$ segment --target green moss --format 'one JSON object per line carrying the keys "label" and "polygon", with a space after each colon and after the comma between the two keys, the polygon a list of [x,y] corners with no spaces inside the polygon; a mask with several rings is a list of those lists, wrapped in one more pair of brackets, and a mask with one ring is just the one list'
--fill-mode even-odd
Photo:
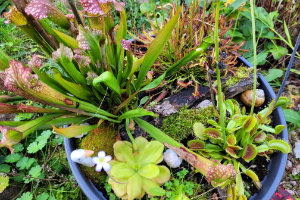
{"label": "green moss", "polygon": [[[109,124],[104,124],[100,127],[90,132],[87,136],[82,139],[79,145],[79,148],[84,149],[91,150],[95,151],[93,156],[97,156],[98,152],[101,151],[105,151],[106,155],[111,155],[113,158],[113,144],[116,142],[117,132],[113,126]],[[105,172],[101,171],[102,172],[96,172],[94,167],[88,167],[81,165],[81,169],[84,174],[90,179],[91,179],[94,184],[98,187],[104,183],[107,176]]]}
{"label": "green moss", "polygon": [[231,87],[235,85],[239,82],[244,78],[248,78],[253,73],[253,69],[248,67],[242,66],[238,67],[236,67],[235,74],[234,76],[230,75],[228,79],[226,80],[226,84],[225,82],[227,88]]}
{"label": "green moss", "polygon": [[211,119],[215,116],[214,113],[213,108],[210,106],[204,109],[191,109],[183,108],[177,113],[165,118],[162,125],[162,128],[165,133],[174,139],[179,142],[191,135],[193,134],[193,124],[196,122],[200,122],[204,124],[205,126],[207,125],[206,120]]}

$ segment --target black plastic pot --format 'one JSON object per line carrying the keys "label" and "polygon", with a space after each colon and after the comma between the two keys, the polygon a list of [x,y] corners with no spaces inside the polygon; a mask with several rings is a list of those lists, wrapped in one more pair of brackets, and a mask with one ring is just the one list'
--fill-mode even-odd
{"label": "black plastic pot", "polygon": [[[273,154],[270,162],[268,166],[268,173],[266,177],[262,181],[262,189],[251,197],[250,200],[270,200],[273,195],[276,191],[279,185],[284,172],[287,159],[287,154],[278,152]],[[65,138],[64,141],[67,158],[71,169],[80,187],[87,197],[91,200],[106,200],[102,193],[95,187],[93,183],[82,174],[80,170],[79,164],[75,163],[70,159],[70,155],[72,151],[76,149],[75,139],[71,139]],[[270,101],[270,100],[275,98],[275,94],[271,87],[262,75],[259,77],[259,81],[261,84],[261,88],[265,91],[266,99]],[[274,124],[277,125],[281,124],[287,127],[285,119],[281,107],[275,110],[272,114]],[[288,142],[288,132],[286,127],[279,136],[284,140]],[[245,58],[241,57],[239,60],[249,67],[254,67]]]}

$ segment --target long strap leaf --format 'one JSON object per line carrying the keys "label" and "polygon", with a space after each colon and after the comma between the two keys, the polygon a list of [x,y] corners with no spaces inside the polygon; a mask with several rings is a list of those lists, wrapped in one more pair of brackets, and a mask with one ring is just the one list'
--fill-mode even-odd
{"label": "long strap leaf", "polygon": [[159,141],[163,143],[167,143],[175,147],[180,148],[182,145],[176,141],[172,138],[167,135],[159,129],[154,126],[151,124],[141,119],[137,118],[133,118],[136,123],[152,137]]}
{"label": "long strap leaf", "polygon": [[170,37],[173,30],[178,21],[181,11],[181,7],[180,7],[175,15],[164,27],[159,33],[158,35],[152,43],[149,48],[146,54],[145,54],[143,62],[141,66],[136,84],[136,88],[137,90],[141,87],[142,83],[146,76],[147,72],[148,72],[163,49],[164,46],[167,42]]}

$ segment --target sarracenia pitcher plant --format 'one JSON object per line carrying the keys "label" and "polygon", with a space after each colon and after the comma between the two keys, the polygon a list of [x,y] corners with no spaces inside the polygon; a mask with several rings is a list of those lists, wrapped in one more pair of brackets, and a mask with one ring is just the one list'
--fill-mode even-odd
{"label": "sarracenia pitcher plant", "polygon": [[[54,6],[50,0],[36,1],[32,0],[27,3],[23,1],[14,1],[16,7],[11,7],[9,12],[4,14],[8,21],[19,27],[29,36],[40,45],[44,53],[55,62],[48,70],[43,70],[43,62],[38,55],[33,55],[31,61],[26,64],[21,63],[0,52],[0,63],[1,67],[0,82],[1,89],[13,93],[17,96],[7,95],[1,97],[0,113],[19,113],[23,112],[34,113],[44,113],[48,114],[29,122],[16,123],[12,122],[0,122],[2,137],[0,147],[9,147],[13,153],[12,146],[38,127],[46,121],[55,120],[59,118],[72,123],[72,117],[75,121],[80,118],[84,121],[97,117],[98,127],[104,120],[114,123],[120,123],[125,119],[155,114],[142,109],[137,108],[137,94],[145,88],[155,87],[156,83],[151,83],[151,79],[147,78],[147,74],[166,42],[179,18],[180,10],[166,25],[157,36],[147,54],[138,60],[132,54],[130,41],[125,40],[127,29],[126,14],[122,3],[115,1],[94,1],[80,0],[83,10],[79,11],[70,0],[73,13],[66,15]],[[54,131],[68,137],[73,137],[94,129],[97,125],[82,126],[76,125],[64,129],[56,128],[53,122]],[[22,105],[23,100],[31,100],[43,104],[46,108]],[[114,9],[120,14],[120,22],[116,27],[112,15]],[[55,27],[60,27],[60,31],[49,24],[55,24]],[[22,127],[31,127],[26,130]]]}

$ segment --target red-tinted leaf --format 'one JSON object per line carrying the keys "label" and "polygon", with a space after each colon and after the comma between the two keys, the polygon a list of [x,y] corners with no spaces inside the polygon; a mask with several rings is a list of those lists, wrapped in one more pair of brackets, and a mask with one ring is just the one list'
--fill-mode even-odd
{"label": "red-tinted leaf", "polygon": [[226,140],[227,140],[227,144],[231,145],[235,145],[236,141],[236,137],[233,135],[229,135]]}
{"label": "red-tinted leaf", "polygon": [[6,147],[10,149],[11,153],[15,152],[14,151],[14,148],[13,150],[12,146],[18,143],[22,139],[23,135],[24,134],[12,128],[7,127],[3,126],[0,126],[0,131],[2,135],[2,137],[0,143],[0,147]]}
{"label": "red-tinted leaf", "polygon": [[234,149],[233,149],[228,146],[227,146],[225,150],[227,150],[225,151],[233,157],[236,158],[238,158],[238,157],[235,152]]}
{"label": "red-tinted leaf", "polygon": [[221,139],[222,134],[218,129],[212,128],[206,128],[203,132],[203,134],[211,138],[216,139]]}
{"label": "red-tinted leaf", "polygon": [[255,127],[257,123],[257,119],[253,116],[249,116],[246,120],[243,125],[243,127],[245,130],[245,131],[249,132]]}
{"label": "red-tinted leaf", "polygon": [[259,143],[260,143],[264,142],[267,136],[264,132],[259,133],[254,139],[254,142]]}
{"label": "red-tinted leaf", "polygon": [[243,155],[243,159],[247,162],[248,162],[255,158],[257,154],[257,150],[255,145],[251,144],[247,144],[246,148]]}
{"label": "red-tinted leaf", "polygon": [[200,140],[192,140],[188,142],[188,146],[190,150],[200,150],[204,148],[205,144],[206,143]]}

